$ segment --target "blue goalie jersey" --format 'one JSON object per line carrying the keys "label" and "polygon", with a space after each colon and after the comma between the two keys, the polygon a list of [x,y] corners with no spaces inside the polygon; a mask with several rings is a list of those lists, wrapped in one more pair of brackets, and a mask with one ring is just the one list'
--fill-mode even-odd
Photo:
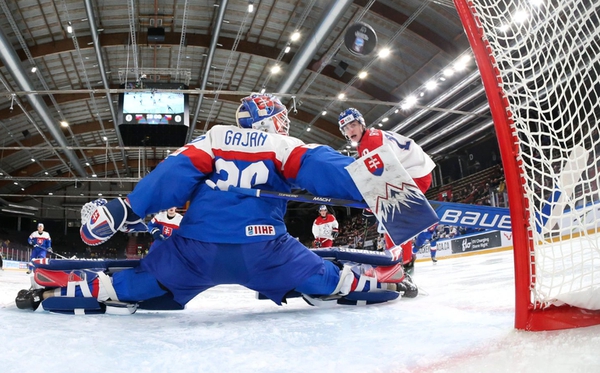
{"label": "blue goalie jersey", "polygon": [[[353,158],[344,156],[327,146],[305,144],[300,140],[291,137],[248,129],[218,125],[205,134],[171,154],[148,175],[140,181],[128,198],[135,213],[141,217],[174,206],[184,206],[188,200],[189,206],[176,235],[205,242],[226,243],[242,243],[272,240],[286,233],[286,227],[284,223],[287,201],[278,199],[258,198],[226,191],[231,186],[285,192],[289,192],[293,189],[303,189],[318,196],[356,200],[361,201],[362,197],[344,167],[353,162]],[[223,213],[223,206],[227,206],[227,213]]]}

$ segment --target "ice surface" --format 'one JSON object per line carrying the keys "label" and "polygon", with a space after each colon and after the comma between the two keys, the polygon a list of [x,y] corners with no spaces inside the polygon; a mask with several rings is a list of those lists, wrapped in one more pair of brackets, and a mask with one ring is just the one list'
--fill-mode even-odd
{"label": "ice surface", "polygon": [[460,258],[440,259],[435,266],[430,262],[417,263],[414,279],[421,289],[421,295],[414,299],[404,299],[388,304],[361,307],[337,306],[330,308],[311,307],[298,298],[281,307],[269,301],[255,300],[253,292],[237,286],[223,286],[212,289],[195,298],[184,311],[157,312],[139,311],[131,316],[98,315],[92,316],[72,316],[17,310],[13,303],[18,290],[29,287],[29,278],[23,271],[0,271],[0,326],[1,372],[16,372],[216,372],[515,372],[600,372],[600,326],[553,332],[523,332],[513,329],[514,297],[511,251]]}

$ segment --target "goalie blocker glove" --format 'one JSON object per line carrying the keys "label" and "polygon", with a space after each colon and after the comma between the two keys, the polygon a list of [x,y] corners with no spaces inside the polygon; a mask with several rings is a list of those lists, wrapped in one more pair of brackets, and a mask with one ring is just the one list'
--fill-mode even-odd
{"label": "goalie blocker glove", "polygon": [[105,242],[113,236],[116,232],[120,230],[124,232],[144,232],[148,230],[140,217],[135,214],[127,201],[120,198],[118,198],[106,203],[106,200],[98,200],[86,203],[81,210],[82,220],[82,225],[80,231],[80,235],[84,243],[91,246],[99,245]]}

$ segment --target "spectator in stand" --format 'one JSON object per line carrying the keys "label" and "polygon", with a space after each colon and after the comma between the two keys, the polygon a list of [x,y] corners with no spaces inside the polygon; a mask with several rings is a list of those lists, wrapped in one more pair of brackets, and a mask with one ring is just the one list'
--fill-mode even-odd
{"label": "spectator in stand", "polygon": [[154,242],[150,248],[151,251],[156,243],[167,240],[172,235],[173,231],[179,229],[179,226],[183,217],[181,214],[177,213],[177,207],[172,207],[167,210],[160,212],[154,216],[148,225],[148,230],[151,234],[154,240]]}
{"label": "spectator in stand", "polygon": [[3,271],[4,271],[3,264],[3,256],[1,250],[0,253],[0,270]]}
{"label": "spectator in stand", "polygon": [[[29,236],[28,241],[29,245],[34,246],[31,252],[30,261],[37,258],[46,258],[48,252],[52,252],[51,242],[51,238],[49,233],[44,231],[44,223],[39,223],[36,230]],[[27,274],[31,273],[33,266],[30,264],[28,264],[28,269]]]}
{"label": "spectator in stand", "polygon": [[319,216],[315,220],[312,227],[312,232],[315,238],[314,243],[314,247],[318,248],[321,247],[332,247],[334,239],[338,236],[339,230],[339,226],[338,222],[334,216],[328,212],[327,208],[324,204],[319,207]]}

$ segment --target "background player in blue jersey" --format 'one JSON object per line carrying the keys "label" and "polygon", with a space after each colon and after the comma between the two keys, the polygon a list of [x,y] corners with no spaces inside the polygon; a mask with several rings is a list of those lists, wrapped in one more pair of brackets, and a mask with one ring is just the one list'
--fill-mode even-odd
{"label": "background player in blue jersey", "polygon": [[[245,98],[236,113],[238,127],[216,125],[205,134],[174,152],[138,183],[126,200],[116,199],[104,205],[91,202],[82,209],[81,239],[89,245],[97,245],[107,241],[117,230],[127,230],[141,221],[140,217],[173,206],[181,206],[190,202],[178,230],[156,250],[151,251],[138,267],[116,272],[108,282],[100,271],[95,278],[88,273],[91,295],[101,301],[108,299],[135,302],[169,296],[182,307],[199,293],[219,284],[239,284],[263,294],[280,305],[286,294],[294,289],[302,294],[344,296],[352,292],[365,292],[374,288],[392,288],[416,296],[416,287],[403,275],[400,263],[394,267],[395,279],[405,279],[391,284],[378,284],[372,272],[358,264],[339,266],[330,261],[325,261],[287,233],[284,221],[287,200],[260,198],[226,191],[230,186],[287,192],[295,188],[304,189],[316,195],[342,199],[363,200],[345,167],[355,160],[340,154],[328,146],[308,145],[297,139],[288,136],[289,122],[286,108],[273,96],[256,94]],[[46,291],[42,297],[64,296],[67,289]]]}
{"label": "background player in blue jersey", "polygon": [[421,249],[428,245],[429,247],[431,259],[435,263],[437,262],[436,255],[437,249],[436,245],[437,241],[437,229],[438,225],[437,224],[420,233],[416,237],[413,244],[413,254],[415,254]]}
{"label": "background player in blue jersey", "polygon": [[[30,261],[36,258],[46,258],[48,252],[52,252],[51,242],[51,238],[49,233],[44,230],[44,224],[40,222],[37,226],[37,230],[31,233],[31,234],[28,238],[28,244],[33,246],[30,257]],[[33,268],[29,263],[27,273],[29,274]]]}

